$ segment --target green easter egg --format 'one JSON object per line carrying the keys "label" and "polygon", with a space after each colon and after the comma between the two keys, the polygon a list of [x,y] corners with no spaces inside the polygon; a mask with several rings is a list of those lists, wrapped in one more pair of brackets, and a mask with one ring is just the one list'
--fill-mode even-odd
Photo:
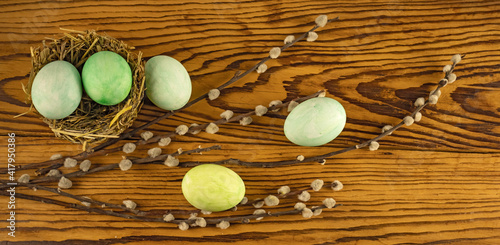
{"label": "green easter egg", "polygon": [[94,54],[86,61],[82,70],[82,79],[84,88],[88,96],[97,103],[104,105],[115,105],[123,101],[128,95],[131,89],[132,83],[132,72],[130,67],[126,60],[122,56],[110,51],[102,51]]}
{"label": "green easter egg", "polygon": [[79,72],[71,63],[64,61],[53,61],[42,68],[35,77],[31,89],[31,96],[33,104],[36,109],[40,114],[49,119],[61,119],[68,116],[73,113],[80,103],[82,95],[82,89],[81,78]]}
{"label": "green easter egg", "polygon": [[189,74],[183,65],[175,59],[171,57],[163,55],[159,55],[149,59],[145,66],[146,88],[146,94],[151,101],[157,106],[166,110],[176,110],[182,108],[190,99],[192,90],[192,86]]}
{"label": "green easter egg", "polygon": [[203,164],[193,168],[186,173],[182,181],[182,191],[185,198],[190,204],[199,209],[214,212],[227,210],[237,205],[243,198],[245,194],[245,186],[243,181],[239,175],[232,170],[226,167],[214,164]]}
{"label": "green easter egg", "polygon": [[317,146],[325,144],[336,138],[342,131],[346,122],[346,112],[342,105],[337,101],[331,98],[323,97],[309,99],[295,107],[287,117],[284,124],[284,132],[286,137],[292,142],[298,145],[305,146]]}

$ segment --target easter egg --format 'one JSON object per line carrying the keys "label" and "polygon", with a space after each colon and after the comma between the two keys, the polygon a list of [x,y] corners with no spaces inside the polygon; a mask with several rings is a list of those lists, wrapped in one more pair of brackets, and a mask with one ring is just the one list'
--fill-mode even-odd
{"label": "easter egg", "polygon": [[202,210],[214,212],[227,210],[237,205],[243,198],[245,194],[245,186],[243,181],[239,175],[232,170],[226,167],[214,164],[203,164],[193,168],[186,173],[182,181],[182,191],[184,196],[189,203],[195,207]]}
{"label": "easter egg", "polygon": [[33,81],[31,89],[31,96],[33,105],[40,114],[49,119],[61,119],[66,117],[73,113],[80,103],[82,95],[82,86],[80,74],[76,68],[70,63],[66,61],[54,61],[47,64],[38,72]]}
{"label": "easter egg", "polygon": [[317,146],[325,144],[331,141],[341,133],[346,123],[346,112],[342,105],[337,101],[331,98],[323,97],[316,97],[308,100],[300,104],[293,109],[287,117],[284,124],[284,132],[286,137],[292,142],[298,145],[305,146]]}
{"label": "easter egg", "polygon": [[152,57],[145,65],[146,89],[146,93],[149,99],[157,106],[166,110],[176,110],[182,108],[190,99],[192,88],[190,76],[184,66],[177,60],[171,57],[163,55]]}
{"label": "easter egg", "polygon": [[110,51],[101,51],[94,54],[86,61],[82,70],[82,80],[85,91],[90,98],[96,102],[103,105],[116,105],[125,99],[128,95],[131,89],[132,83],[132,72],[130,67],[126,60],[122,56]]}

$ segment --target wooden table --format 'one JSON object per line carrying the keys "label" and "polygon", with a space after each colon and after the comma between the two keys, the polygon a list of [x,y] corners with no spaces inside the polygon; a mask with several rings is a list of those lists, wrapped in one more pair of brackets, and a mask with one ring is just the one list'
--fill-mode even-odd
{"label": "wooden table", "polygon": [[[149,128],[156,135],[171,131],[181,124],[206,123],[217,120],[221,112],[230,109],[239,115],[274,100],[288,101],[326,89],[326,96],[338,100],[347,110],[347,124],[340,136],[328,144],[318,147],[298,147],[287,140],[282,129],[287,114],[284,110],[253,118],[253,123],[247,126],[231,123],[221,124],[219,133],[177,136],[163,151],[168,153],[218,145],[222,148],[205,153],[179,156],[181,162],[212,162],[230,158],[253,162],[292,160],[299,155],[311,157],[350,147],[376,137],[384,125],[395,125],[415,110],[414,101],[419,97],[427,97],[443,76],[442,70],[454,54],[467,54],[456,67],[457,81],[444,87],[438,103],[424,107],[422,120],[410,126],[405,126],[379,141],[380,149],[374,152],[364,148],[327,158],[325,164],[310,162],[270,168],[227,165],[244,179],[250,201],[276,193],[279,187],[287,185],[294,191],[307,188],[314,179],[324,179],[325,187],[318,192],[312,191],[308,207],[321,205],[322,200],[332,197],[342,205],[307,219],[298,214],[269,217],[246,224],[234,221],[228,229],[219,229],[213,225],[181,231],[176,224],[133,220],[23,199],[23,195],[46,198],[82,207],[79,201],[42,190],[16,186],[15,210],[8,208],[9,198],[0,195],[1,244],[180,244],[232,242],[242,244],[500,244],[500,116],[499,87],[500,3],[496,1],[321,1],[191,1],[171,3],[167,1],[9,1],[0,2],[0,95],[0,137],[2,170],[7,168],[8,134],[15,133],[16,167],[47,160],[54,154],[70,156],[81,152],[82,146],[56,138],[44,122],[33,113],[14,118],[28,110],[21,84],[27,83],[31,67],[30,47],[38,47],[45,38],[60,38],[64,32],[61,28],[76,30],[95,30],[124,41],[143,53],[145,59],[162,54],[177,58],[186,68],[192,77],[193,99],[229,80],[238,71],[245,71],[267,56],[271,47],[281,47],[287,35],[299,36],[313,27],[315,18],[322,14],[340,19],[316,30],[319,37],[315,42],[300,41],[283,52],[279,58],[266,62],[268,70],[261,74],[253,72],[221,91],[221,97],[212,101],[204,100]],[[64,192],[119,206],[125,198],[136,201],[138,210],[164,212],[168,210],[196,211],[183,197],[180,188],[182,177],[190,168],[148,164],[133,166],[129,171],[111,170],[72,179],[73,187]],[[134,127],[144,124],[165,112],[146,100]],[[92,168],[119,162],[125,153],[118,152],[92,159]],[[279,206],[262,208],[272,213],[292,210],[298,198],[294,195],[281,199]],[[245,205],[236,210],[202,216],[207,218],[248,215],[254,213],[255,207]],[[15,212],[15,238],[7,234],[11,210]],[[131,156],[144,157],[153,144],[139,147]],[[336,179],[344,184],[343,190],[334,192],[329,186]],[[32,170],[18,171],[15,177],[28,172],[36,180]],[[78,169],[61,168],[64,174]],[[57,188],[54,182],[42,186]],[[9,174],[3,174],[0,179],[7,180]],[[107,209],[123,214],[128,213],[115,209]]]}

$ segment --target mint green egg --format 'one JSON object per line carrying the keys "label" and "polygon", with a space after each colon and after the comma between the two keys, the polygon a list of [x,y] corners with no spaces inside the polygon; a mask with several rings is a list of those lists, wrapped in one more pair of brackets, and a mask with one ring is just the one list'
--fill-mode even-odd
{"label": "mint green egg", "polygon": [[292,142],[298,145],[305,146],[319,146],[328,143],[337,137],[342,131],[346,122],[346,112],[342,105],[337,101],[331,98],[323,97],[319,97],[317,98],[313,98],[303,102],[294,108],[287,117],[284,124],[284,132],[286,137]]}
{"label": "mint green egg", "polygon": [[192,86],[190,77],[184,66],[177,60],[171,57],[163,55],[159,55],[149,59],[145,66],[146,88],[146,94],[151,101],[157,106],[166,110],[176,110],[182,108],[190,99],[192,91]]}
{"label": "mint green egg", "polygon": [[203,164],[193,168],[186,173],[182,181],[182,191],[185,198],[190,204],[199,209],[214,212],[223,211],[232,208],[241,202],[245,194],[245,186],[243,181],[239,175],[232,170],[226,167],[214,164]]}
{"label": "mint green egg", "polygon": [[82,70],[82,80],[85,91],[90,98],[96,102],[103,105],[115,105],[123,101],[128,95],[131,89],[132,83],[132,72],[130,66],[124,58],[116,53],[109,51],[101,51],[94,54],[86,61]]}
{"label": "mint green egg", "polygon": [[70,63],[66,61],[54,61],[47,64],[38,72],[33,81],[31,89],[31,94],[32,102],[37,111],[46,118],[51,119],[61,119],[66,117],[73,113],[80,103],[82,95],[82,86],[80,74],[76,68]]}

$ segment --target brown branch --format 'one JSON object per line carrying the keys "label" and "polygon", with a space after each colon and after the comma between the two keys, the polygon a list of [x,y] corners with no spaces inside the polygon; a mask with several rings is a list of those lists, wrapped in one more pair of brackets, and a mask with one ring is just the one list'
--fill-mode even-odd
{"label": "brown branch", "polygon": [[[81,204],[70,203],[49,198],[31,195],[20,193],[16,193],[16,198],[20,198],[28,200],[39,201],[37,202],[52,204],[64,207],[90,212],[111,216],[137,220],[147,222],[156,222],[182,224],[181,223],[191,224],[195,223],[196,219],[177,219],[167,222],[163,220],[163,217],[148,217],[143,215],[129,214],[98,208],[89,207]],[[303,210],[294,209],[278,212],[264,212],[266,213],[247,215],[210,218],[205,219],[207,224],[217,224],[222,221],[235,222],[245,222],[254,219],[273,216],[274,217],[297,214],[301,213]],[[326,208],[325,204],[320,206],[309,208],[313,211]],[[81,198],[64,192],[60,192],[57,194],[65,193],[65,196],[73,198]],[[0,195],[6,196],[10,196],[9,192],[3,190],[0,191]],[[335,204],[334,208],[342,205],[340,204]],[[145,214],[141,211],[136,211],[140,214]],[[117,207],[123,209],[119,204]],[[125,211],[131,211],[130,209]]]}
{"label": "brown branch", "polygon": [[[363,148],[391,134],[398,129],[405,125],[404,119],[402,121],[390,129],[371,139],[365,141],[359,144],[325,154],[311,157],[304,158],[303,160],[293,159],[295,160],[289,160],[269,162],[250,162],[244,161],[237,159],[232,158],[219,161],[215,162],[215,164],[232,164],[245,166],[252,167],[260,167],[264,168],[269,167],[275,167],[289,165],[298,164],[306,162],[323,162],[325,159],[344,153],[354,150]],[[446,72],[443,79],[440,80],[434,92],[444,87],[448,84],[447,80],[443,81],[453,72],[456,65],[454,62],[451,67],[450,71]],[[413,118],[419,112],[429,104],[429,98],[427,98],[424,103],[424,104],[417,107],[415,109],[410,115]],[[185,162],[179,165],[186,167],[190,167],[198,165],[203,164],[202,162]],[[466,56],[463,54],[462,58]]]}
{"label": "brown branch", "polygon": [[[190,150],[179,152],[177,151],[173,153],[169,154],[165,154],[158,156],[154,158],[149,157],[145,158],[131,159],[132,163],[135,164],[161,163],[170,155],[175,157],[181,155],[185,155],[204,152],[221,149],[221,145],[215,145],[210,147],[204,148],[198,148]],[[87,172],[81,171],[81,170],[61,175],[69,179],[82,176],[93,173],[106,171],[118,168],[119,166],[119,162],[114,164],[109,164],[89,169]],[[38,184],[42,183],[55,182],[59,181],[61,177],[46,176],[36,179],[30,181],[31,184]],[[4,180],[0,180],[3,185],[0,188],[0,189],[4,189],[10,187],[6,184],[10,181]],[[20,184],[20,183],[14,182]]]}
{"label": "brown branch", "polygon": [[[122,134],[117,138],[110,139],[107,141],[95,147],[91,148],[84,152],[71,156],[70,157],[80,161],[91,157],[108,154],[102,152],[103,149],[116,143],[122,140],[130,138],[138,132],[147,128],[175,114],[180,111],[188,108],[204,99],[208,98],[208,92],[204,94],[186,104],[185,106],[177,110],[169,111],[147,123],[144,124],[128,132]],[[37,172],[42,175],[52,169],[62,166],[64,159],[57,159],[36,163],[34,163],[22,166],[18,166],[17,170],[22,170],[33,169],[50,166]],[[228,81],[216,88],[219,90],[223,89],[239,80],[257,69],[258,67],[271,59],[270,55],[268,55],[251,68],[242,73],[238,72]],[[290,47],[299,41],[307,37],[308,33],[317,29],[321,26],[315,25],[315,26],[291,42],[286,44],[280,48],[283,51]],[[340,18],[338,17],[328,20],[328,23],[338,20]],[[9,172],[7,169],[0,169],[0,174]],[[111,152],[118,151],[122,148],[119,147],[111,149]]]}

